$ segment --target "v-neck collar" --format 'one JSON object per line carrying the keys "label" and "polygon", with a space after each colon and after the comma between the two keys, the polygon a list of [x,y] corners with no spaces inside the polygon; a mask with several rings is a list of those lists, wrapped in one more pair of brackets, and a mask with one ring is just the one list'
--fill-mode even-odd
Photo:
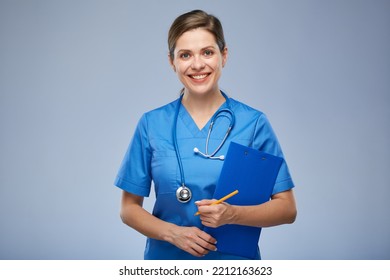
{"label": "v-neck collar", "polygon": [[[182,121],[184,125],[190,132],[194,137],[206,137],[210,126],[210,122],[214,114],[213,115],[207,122],[202,129],[199,129],[192,117],[188,111],[182,103],[181,105],[181,99],[178,99],[178,102],[180,102],[180,107],[179,116]],[[221,104],[221,105],[216,111],[216,112],[221,109],[227,107],[227,100]]]}

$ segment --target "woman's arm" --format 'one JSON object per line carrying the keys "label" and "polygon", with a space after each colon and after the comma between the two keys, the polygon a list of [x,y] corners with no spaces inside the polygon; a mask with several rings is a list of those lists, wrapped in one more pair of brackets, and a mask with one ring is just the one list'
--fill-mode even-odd
{"label": "woman's arm", "polygon": [[123,191],[122,196],[121,208],[120,215],[123,222],[127,225],[133,228],[148,237],[169,242],[181,249],[195,256],[202,257],[210,251],[216,250],[215,244],[216,240],[208,234],[195,227],[182,227],[159,219],[151,214],[142,207],[143,203],[143,197],[139,196]]}
{"label": "woman's arm", "polygon": [[295,220],[297,212],[294,195],[292,190],[281,192],[272,196],[271,200],[263,204],[251,206],[242,206],[230,205],[226,203],[215,205],[210,205],[213,200],[204,200],[197,202],[201,220],[203,225],[210,227],[218,227],[225,224],[235,224],[259,227],[269,227],[282,224],[293,223]]}

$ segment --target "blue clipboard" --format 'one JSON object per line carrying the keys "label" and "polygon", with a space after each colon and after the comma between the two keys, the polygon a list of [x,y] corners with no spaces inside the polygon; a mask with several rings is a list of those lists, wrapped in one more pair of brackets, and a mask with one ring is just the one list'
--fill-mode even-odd
{"label": "blue clipboard", "polygon": [[[234,205],[257,205],[269,201],[272,194],[276,179],[284,158],[279,157],[232,142],[231,141],[213,197],[218,199],[228,194],[237,189],[240,193],[228,199],[227,203]],[[255,227],[236,225],[224,225],[217,228],[205,227],[205,231],[216,238],[218,251],[229,254],[236,255],[252,259],[256,257],[261,230],[259,227]]]}

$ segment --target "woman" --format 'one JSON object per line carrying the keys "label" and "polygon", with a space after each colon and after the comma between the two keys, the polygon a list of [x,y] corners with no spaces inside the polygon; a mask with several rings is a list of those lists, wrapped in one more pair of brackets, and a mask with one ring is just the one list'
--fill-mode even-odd
{"label": "woman", "polygon": [[[217,155],[224,155],[232,141],[282,157],[282,151],[267,119],[264,114],[229,97],[220,90],[218,82],[227,60],[228,54],[220,21],[215,17],[198,9],[180,16],[174,21],[169,31],[169,62],[184,87],[179,98],[171,103],[144,114],[140,120],[115,182],[116,186],[123,189],[121,208],[121,217],[124,223],[148,237],[144,259],[243,259],[241,257],[219,253],[217,247],[217,240],[203,230],[204,226],[217,227],[226,224],[237,224],[258,227],[267,227],[294,222],[296,215],[295,201],[292,189],[293,185],[287,166],[284,162],[279,172],[270,201],[259,205],[247,206],[237,206],[226,203],[210,206],[216,183],[224,161]],[[225,110],[216,121],[211,134],[208,136],[210,119],[219,110],[226,108],[232,110],[235,117],[235,126],[227,137],[226,131],[232,118]],[[152,215],[143,208],[143,198],[149,195],[152,181],[155,187],[156,200]],[[191,191],[190,201],[186,203],[177,198],[178,188],[185,184]],[[196,147],[203,147],[207,140],[209,148],[218,151],[212,156],[202,154]],[[200,216],[193,216],[199,210]],[[255,259],[260,259],[259,251]]]}

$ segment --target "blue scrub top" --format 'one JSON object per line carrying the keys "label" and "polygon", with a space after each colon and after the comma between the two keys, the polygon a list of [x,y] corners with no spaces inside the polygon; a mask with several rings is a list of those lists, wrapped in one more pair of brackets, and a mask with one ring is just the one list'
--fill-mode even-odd
{"label": "blue scrub top", "polygon": [[[176,190],[181,184],[181,177],[172,137],[172,131],[175,124],[174,116],[179,100],[173,102],[144,114],[140,120],[128,149],[125,155],[114,184],[125,191],[141,196],[147,197],[150,193],[152,181],[155,187],[156,199],[153,211],[153,215],[165,221],[182,226],[194,226],[203,229],[199,216],[193,216],[197,209],[194,202],[198,200],[211,199],[224,161],[207,159],[195,154],[193,150],[195,146],[204,152],[210,122],[207,123],[203,129],[199,129],[184,106],[180,106],[177,124],[177,140],[182,160],[186,184],[191,189],[193,196],[189,203],[180,203],[176,197]],[[235,125],[225,143],[217,155],[226,155],[230,141],[234,142],[278,156],[283,157],[282,150],[265,114],[229,97],[230,109],[234,112],[236,120]],[[144,259],[199,259],[167,242],[148,238],[144,255]],[[229,118],[219,117],[215,122],[209,141],[209,153],[213,152],[220,144],[230,123]],[[281,167],[274,187],[273,194],[285,191],[293,188],[293,183],[285,160]],[[201,259],[242,259],[241,257],[223,254],[218,252],[211,252]],[[227,107],[226,101],[219,109]],[[258,255],[255,259],[260,259],[260,253],[258,249]]]}

